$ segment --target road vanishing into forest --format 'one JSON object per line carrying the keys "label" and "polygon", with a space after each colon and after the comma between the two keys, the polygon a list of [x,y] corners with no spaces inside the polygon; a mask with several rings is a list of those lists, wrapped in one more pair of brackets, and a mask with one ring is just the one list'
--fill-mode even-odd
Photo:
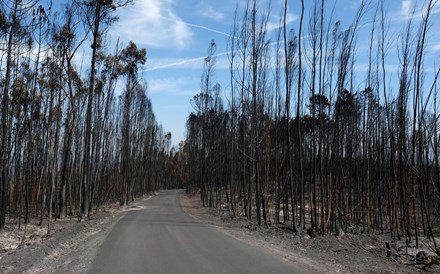
{"label": "road vanishing into forest", "polygon": [[202,223],[187,214],[180,205],[178,190],[165,191],[141,204],[139,210],[130,211],[115,224],[101,246],[88,272],[89,273],[187,273],[195,274],[200,273],[291,273],[306,273],[307,271],[286,262],[263,248],[253,246],[227,235],[214,226]]}

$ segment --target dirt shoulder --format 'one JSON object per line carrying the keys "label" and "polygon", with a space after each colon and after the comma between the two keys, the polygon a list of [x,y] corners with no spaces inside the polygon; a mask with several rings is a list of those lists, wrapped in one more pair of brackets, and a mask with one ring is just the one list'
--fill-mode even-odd
{"label": "dirt shoulder", "polygon": [[[203,207],[199,197],[181,194],[181,205],[187,213],[203,222],[217,227],[226,233],[238,239],[254,245],[266,248],[289,262],[303,266],[315,273],[427,273],[419,267],[413,266],[414,256],[422,248],[403,251],[408,255],[403,255],[401,251],[403,243],[391,243],[396,252],[387,258],[387,250],[385,242],[389,241],[389,237],[379,235],[347,234],[337,237],[333,235],[320,236],[313,238],[306,234],[295,235],[287,226],[272,226],[268,229],[258,226],[244,218],[239,217],[234,218],[229,211],[222,209],[215,209]],[[427,270],[432,273],[440,273],[440,266],[434,265]]]}
{"label": "dirt shoulder", "polygon": [[76,219],[72,219],[54,220],[51,225],[50,236],[47,236],[47,223],[45,222],[42,227],[37,225],[38,220],[32,220],[27,229],[24,244],[22,248],[18,248],[21,242],[24,231],[24,224],[19,231],[16,225],[8,225],[4,231],[0,232],[0,273],[85,273],[91,264],[101,244],[115,223],[129,211],[136,208],[136,205],[154,196],[155,194],[147,195],[126,207],[121,207],[118,203],[110,204],[102,207],[97,211],[92,213],[88,220],[78,223]]}

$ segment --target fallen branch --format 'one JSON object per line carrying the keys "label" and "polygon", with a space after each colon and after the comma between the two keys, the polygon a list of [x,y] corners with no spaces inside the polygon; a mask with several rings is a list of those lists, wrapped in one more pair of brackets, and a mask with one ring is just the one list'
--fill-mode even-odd
{"label": "fallen branch", "polygon": [[415,258],[416,262],[411,264],[411,265],[415,266],[424,265],[421,269],[426,270],[433,265],[440,265],[440,256],[429,256],[423,251],[419,251],[421,252],[418,252]]}

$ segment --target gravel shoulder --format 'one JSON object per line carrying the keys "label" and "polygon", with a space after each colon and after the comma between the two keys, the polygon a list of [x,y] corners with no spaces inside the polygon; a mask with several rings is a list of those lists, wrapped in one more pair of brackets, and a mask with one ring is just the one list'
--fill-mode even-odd
{"label": "gravel shoulder", "polygon": [[421,239],[421,248],[404,248],[405,242],[390,243],[393,250],[392,255],[387,257],[386,242],[390,242],[390,237],[385,235],[373,235],[346,233],[342,236],[328,235],[312,238],[305,233],[296,235],[287,227],[282,225],[277,226],[273,225],[269,228],[259,226],[243,217],[234,218],[227,209],[216,209],[203,207],[199,196],[182,194],[181,199],[182,206],[187,213],[199,220],[217,227],[226,233],[242,241],[265,248],[291,262],[307,266],[312,271],[318,273],[428,273],[440,273],[440,265],[432,265],[427,271],[421,269],[421,266],[414,266],[414,257],[417,252],[423,250],[429,254],[434,254],[429,250],[429,239]]}

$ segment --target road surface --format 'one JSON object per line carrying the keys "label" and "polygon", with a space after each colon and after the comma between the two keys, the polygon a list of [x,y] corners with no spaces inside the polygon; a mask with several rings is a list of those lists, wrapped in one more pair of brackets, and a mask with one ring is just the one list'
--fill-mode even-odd
{"label": "road surface", "polygon": [[179,201],[179,191],[170,189],[140,204],[140,208],[129,212],[115,225],[102,244],[96,256],[88,273],[192,273],[253,273],[305,273],[306,271],[284,261],[263,248],[255,247],[231,237],[213,226],[201,223],[184,212]]}

